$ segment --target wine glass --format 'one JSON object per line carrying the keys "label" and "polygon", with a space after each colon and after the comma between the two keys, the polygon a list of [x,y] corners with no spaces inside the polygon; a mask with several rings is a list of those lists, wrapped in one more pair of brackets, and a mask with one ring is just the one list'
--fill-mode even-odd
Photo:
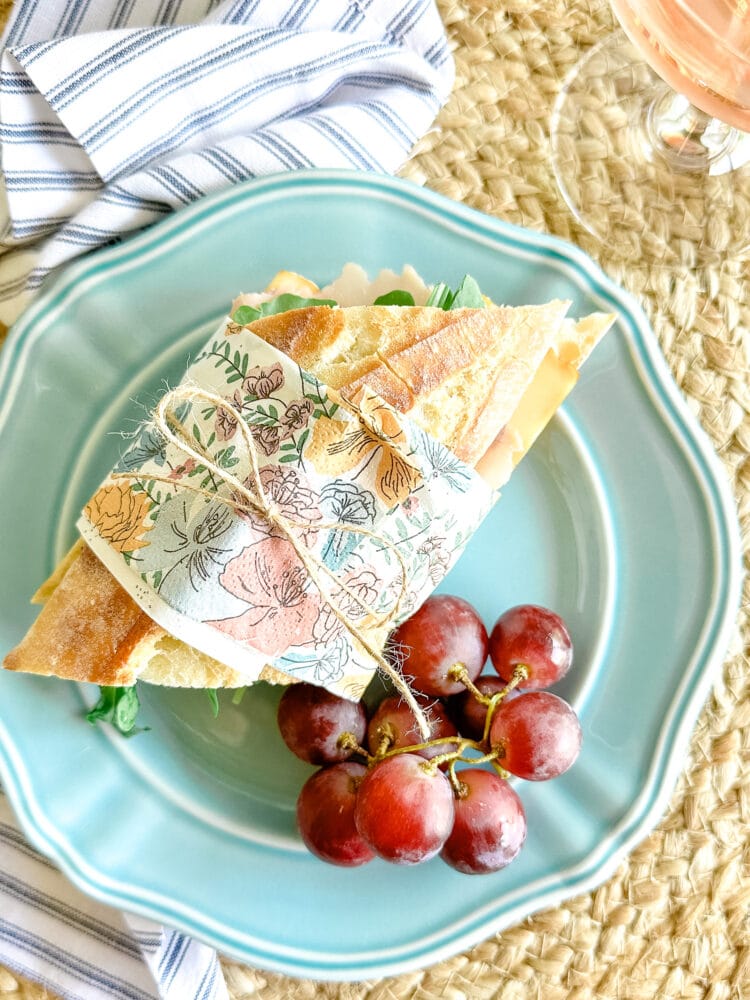
{"label": "wine glass", "polygon": [[562,195],[581,225],[614,256],[690,266],[720,260],[730,254],[747,254],[750,244],[750,0],[610,0],[622,28],[586,54],[569,75],[556,101],[551,128],[553,164]]}

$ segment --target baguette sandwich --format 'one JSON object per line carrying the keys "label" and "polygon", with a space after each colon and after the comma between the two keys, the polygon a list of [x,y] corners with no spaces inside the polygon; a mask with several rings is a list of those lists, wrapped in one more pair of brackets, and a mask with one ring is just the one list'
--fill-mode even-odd
{"label": "baguette sandwich", "polygon": [[[426,287],[410,268],[398,276],[385,273],[372,286],[358,267],[348,264],[339,280],[322,290],[298,275],[281,271],[262,294],[239,297],[233,306],[236,321],[249,318],[252,332],[290,357],[301,367],[346,398],[365,385],[451,450],[495,488],[501,487],[575,383],[581,365],[613,320],[597,313],[576,321],[566,317],[569,304],[558,300],[540,306],[502,307],[479,298],[476,288],[455,295]],[[4,668],[118,688],[133,686],[137,680],[159,685],[198,688],[241,687],[247,683],[245,676],[172,636],[149,618],[80,539],[34,596],[44,608],[20,644],[5,657]],[[292,680],[269,663],[260,678],[282,683]],[[279,312],[265,304],[287,301],[297,307]],[[319,298],[336,304],[314,304]]]}

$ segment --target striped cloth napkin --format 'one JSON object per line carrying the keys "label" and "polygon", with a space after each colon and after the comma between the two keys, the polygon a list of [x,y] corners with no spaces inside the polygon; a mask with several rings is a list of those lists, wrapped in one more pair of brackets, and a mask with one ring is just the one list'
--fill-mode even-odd
{"label": "striped cloth napkin", "polygon": [[144,918],[123,914],[93,900],[76,890],[49,860],[32,848],[19,831],[9,804],[0,789],[0,963],[47,987],[51,992],[73,1000],[228,1000],[227,990],[215,951],[183,934],[166,929]]}
{"label": "striped cloth napkin", "polygon": [[[428,129],[453,84],[453,66],[434,0],[15,0],[0,59],[0,321],[12,323],[50,272],[74,257],[141,228],[201,196],[258,175],[308,167],[342,167],[393,173],[406,158],[414,142]],[[168,998],[172,1000],[221,1000],[228,995],[214,951],[182,934],[112,910],[83,896],[45,859],[26,843],[0,790],[0,962],[71,1000]]]}
{"label": "striped cloth napkin", "polygon": [[141,228],[205,194],[253,177],[290,169],[330,166],[393,173],[406,158],[413,144],[430,126],[453,84],[453,65],[434,0],[21,0],[16,0],[0,58],[0,320],[10,324],[19,314],[49,272],[79,254]]}

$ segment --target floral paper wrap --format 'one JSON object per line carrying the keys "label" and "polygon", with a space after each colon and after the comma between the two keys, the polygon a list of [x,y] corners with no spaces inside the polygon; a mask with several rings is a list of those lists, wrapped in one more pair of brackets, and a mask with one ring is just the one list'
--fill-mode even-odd
{"label": "floral paper wrap", "polygon": [[[332,610],[331,602],[381,650],[387,631],[414,611],[443,579],[496,498],[488,484],[444,447],[367,390],[345,401],[248,329],[227,320],[190,365],[183,383],[220,396],[246,421],[252,435],[264,492],[275,507],[300,526],[297,541],[336,576],[322,588],[313,582],[290,541],[265,518],[216,499],[233,496],[231,487],[166,439],[152,421],[144,422],[114,470],[90,500],[77,523],[80,534],[142,609],[168,632],[241,673],[252,683],[267,665],[350,698],[359,698],[376,666],[351,631]],[[182,405],[179,417],[184,431],[217,465],[242,482],[250,471],[249,455],[230,409],[195,402]],[[388,613],[400,599],[397,620],[368,633],[368,615],[352,593],[376,613]],[[402,564],[406,569],[405,589],[401,583]],[[349,588],[337,592],[337,579]]]}

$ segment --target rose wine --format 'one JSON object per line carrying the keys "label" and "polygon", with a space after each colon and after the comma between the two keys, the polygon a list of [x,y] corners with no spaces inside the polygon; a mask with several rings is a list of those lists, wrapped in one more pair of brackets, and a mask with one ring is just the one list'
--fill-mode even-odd
{"label": "rose wine", "polygon": [[612,6],[627,34],[654,70],[674,89],[706,113],[746,132],[750,132],[750,2],[746,0],[612,0]]}

